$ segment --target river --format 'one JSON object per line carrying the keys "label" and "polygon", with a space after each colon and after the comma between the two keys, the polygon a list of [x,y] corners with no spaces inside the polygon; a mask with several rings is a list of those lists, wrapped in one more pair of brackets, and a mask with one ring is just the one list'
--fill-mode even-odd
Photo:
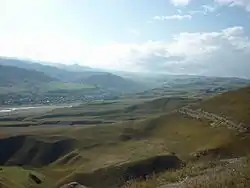
{"label": "river", "polygon": [[48,105],[44,106],[25,106],[17,107],[19,106],[15,107],[0,107],[0,114],[5,115],[3,114],[8,114],[26,112],[43,112],[52,110],[58,108],[70,108],[74,105]]}

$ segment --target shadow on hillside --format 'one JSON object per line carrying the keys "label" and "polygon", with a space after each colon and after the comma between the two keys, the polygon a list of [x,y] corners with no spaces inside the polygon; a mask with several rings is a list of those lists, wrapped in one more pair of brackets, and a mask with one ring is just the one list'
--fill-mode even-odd
{"label": "shadow on hillside", "polygon": [[45,165],[49,164],[53,162],[70,151],[74,148],[75,141],[71,139],[61,139],[54,141],[44,140],[35,138],[31,136],[15,136],[7,138],[0,139],[0,165],[11,165],[28,166],[32,166],[36,167]]}
{"label": "shadow on hillside", "polygon": [[137,179],[145,179],[155,174],[168,170],[173,169],[177,169],[181,167],[183,163],[177,156],[171,155],[160,155],[149,158],[143,159],[136,161],[128,162],[121,164],[113,166],[109,166],[105,168],[98,169],[90,173],[79,172],[75,172],[63,179],[58,182],[58,186],[66,184],[70,182],[78,182],[84,185],[94,188],[98,188],[109,187],[109,188],[122,186],[126,182],[130,180]]}

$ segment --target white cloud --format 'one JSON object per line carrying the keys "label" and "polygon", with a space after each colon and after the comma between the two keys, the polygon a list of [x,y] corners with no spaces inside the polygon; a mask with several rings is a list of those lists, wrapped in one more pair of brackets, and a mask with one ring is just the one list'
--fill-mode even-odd
{"label": "white cloud", "polygon": [[217,8],[217,6],[207,5],[203,5],[202,7],[204,10],[205,15],[206,14],[210,12],[214,12]]}
{"label": "white cloud", "polygon": [[238,6],[243,7],[248,11],[250,11],[250,0],[213,0],[216,2],[220,4],[221,5],[228,5],[233,7],[234,6]]}
{"label": "white cloud", "polygon": [[[241,27],[234,27],[222,30],[218,32],[202,33],[181,33],[175,36],[171,42],[153,41],[149,41],[145,43],[137,44],[111,44],[93,52],[100,59],[110,60],[110,64],[112,67],[121,68],[128,70],[159,72],[163,72],[177,74],[199,74],[223,76],[238,76],[245,77],[249,76],[250,68],[250,40],[244,33],[244,29]],[[104,56],[106,58],[100,58]]]}
{"label": "white cloud", "polygon": [[[237,6],[242,7],[243,7],[248,11],[250,11],[250,0],[214,0],[214,2],[220,5],[227,5],[231,7]],[[191,1],[192,0],[170,0],[171,3],[176,6],[184,6],[188,5]],[[209,6],[208,8],[206,4],[205,7],[203,6],[204,9],[205,8],[207,12],[213,12],[213,7],[211,10]],[[195,11],[196,13],[201,12],[199,11]],[[199,0],[195,0],[197,1]]]}
{"label": "white cloud", "polygon": [[207,15],[208,13],[212,13],[216,11],[218,7],[219,6],[213,5],[202,5],[200,10],[195,10],[189,11],[189,14],[193,15],[196,14],[202,14]]}
{"label": "white cloud", "polygon": [[169,20],[188,20],[192,19],[192,16],[187,14],[186,15],[182,15],[176,14],[177,15],[163,16],[156,16],[152,19],[157,20],[162,20],[160,21]]}
{"label": "white cloud", "polygon": [[[85,43],[84,42],[70,36],[62,36],[58,33],[40,33],[28,34],[30,35],[19,33],[18,31],[15,31],[7,33],[1,32],[0,39],[0,56],[5,56],[25,58],[48,61],[59,61],[67,63],[71,61],[77,60],[81,60],[89,48],[89,44]],[[20,34],[21,34],[22,38],[19,38]]]}
{"label": "white cloud", "polygon": [[97,46],[92,46],[81,41],[70,38],[66,39],[61,36],[44,34],[42,39],[37,36],[25,36],[21,39],[14,38],[10,39],[0,38],[0,55],[15,56],[43,60],[61,61],[62,62],[73,60],[94,67],[132,71],[138,71],[161,72],[177,74],[201,74],[223,76],[249,76],[250,68],[250,39],[244,32],[244,27],[231,27],[216,32],[190,33],[185,32],[175,35],[171,41],[149,41],[141,43],[124,43],[112,42]]}
{"label": "white cloud", "polygon": [[176,6],[181,6],[188,5],[191,0],[170,0],[171,3]]}

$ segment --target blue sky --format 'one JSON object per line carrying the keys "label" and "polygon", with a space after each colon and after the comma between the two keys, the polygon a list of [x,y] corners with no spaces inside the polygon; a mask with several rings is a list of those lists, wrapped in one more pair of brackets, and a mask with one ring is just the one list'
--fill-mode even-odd
{"label": "blue sky", "polygon": [[35,0],[0,0],[0,56],[4,56],[65,63],[69,64],[75,62],[94,67],[132,71],[161,72],[181,74],[196,74],[238,76],[247,77],[250,71],[250,0]]}

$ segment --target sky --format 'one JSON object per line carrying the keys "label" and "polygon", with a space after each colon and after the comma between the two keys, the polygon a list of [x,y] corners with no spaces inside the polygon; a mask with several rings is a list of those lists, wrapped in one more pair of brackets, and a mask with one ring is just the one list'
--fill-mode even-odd
{"label": "sky", "polygon": [[194,74],[214,76],[227,76],[250,77],[250,0],[0,0],[0,56],[12,57],[69,64],[76,63],[98,68],[136,72],[143,72],[177,74]]}

